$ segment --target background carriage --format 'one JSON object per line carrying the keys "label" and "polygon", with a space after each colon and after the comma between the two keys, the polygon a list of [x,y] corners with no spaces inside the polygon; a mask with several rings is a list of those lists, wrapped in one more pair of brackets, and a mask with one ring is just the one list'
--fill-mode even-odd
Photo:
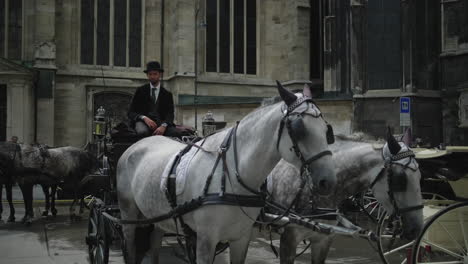
{"label": "background carriage", "polygon": [[424,211],[425,225],[422,232],[415,241],[408,242],[400,241],[398,237],[398,222],[381,215],[377,232],[379,237],[378,243],[380,254],[384,263],[458,263],[463,264],[468,263],[468,146],[448,146],[443,149],[430,149],[414,148],[422,174],[422,188],[424,199]]}

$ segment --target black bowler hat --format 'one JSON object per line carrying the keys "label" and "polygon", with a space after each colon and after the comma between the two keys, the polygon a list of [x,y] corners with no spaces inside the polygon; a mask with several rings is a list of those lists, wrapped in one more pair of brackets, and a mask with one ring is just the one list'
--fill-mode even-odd
{"label": "black bowler hat", "polygon": [[155,71],[164,72],[164,71],[161,67],[160,63],[157,61],[152,61],[147,63],[146,70],[144,70],[144,73],[147,73],[151,71]]}

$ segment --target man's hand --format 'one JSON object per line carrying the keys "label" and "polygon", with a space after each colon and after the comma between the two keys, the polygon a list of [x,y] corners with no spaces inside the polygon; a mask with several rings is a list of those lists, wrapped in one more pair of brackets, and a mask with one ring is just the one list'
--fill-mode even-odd
{"label": "man's hand", "polygon": [[154,121],[147,117],[144,117],[143,120],[148,127],[153,131],[155,131],[158,127],[156,123]]}
{"label": "man's hand", "polygon": [[164,126],[159,126],[153,133],[153,135],[164,135],[165,131],[166,131],[166,127]]}

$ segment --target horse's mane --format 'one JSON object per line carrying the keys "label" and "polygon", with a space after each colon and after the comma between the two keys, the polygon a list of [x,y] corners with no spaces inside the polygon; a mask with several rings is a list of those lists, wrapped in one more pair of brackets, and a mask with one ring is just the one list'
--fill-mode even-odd
{"label": "horse's mane", "polygon": [[347,141],[361,143],[380,144],[384,144],[385,142],[384,140],[380,138],[376,139],[376,138],[370,135],[363,132],[353,132],[355,133],[349,135],[341,134],[337,134],[335,135],[336,139],[344,141]]}
{"label": "horse's mane", "polygon": [[283,100],[282,99],[280,96],[275,96],[273,97],[265,98],[262,100],[260,108],[275,104]]}

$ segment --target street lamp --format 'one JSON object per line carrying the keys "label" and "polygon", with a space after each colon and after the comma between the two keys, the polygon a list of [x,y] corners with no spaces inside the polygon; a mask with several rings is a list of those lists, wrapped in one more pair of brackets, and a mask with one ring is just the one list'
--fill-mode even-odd
{"label": "street lamp", "polygon": [[204,117],[202,122],[203,136],[205,137],[216,132],[216,125],[215,121],[213,117],[213,113],[210,111],[208,111]]}
{"label": "street lamp", "polygon": [[94,118],[93,123],[93,135],[100,137],[105,136],[106,130],[105,114],[106,110],[102,107],[104,106],[100,106],[96,111],[97,113]]}

